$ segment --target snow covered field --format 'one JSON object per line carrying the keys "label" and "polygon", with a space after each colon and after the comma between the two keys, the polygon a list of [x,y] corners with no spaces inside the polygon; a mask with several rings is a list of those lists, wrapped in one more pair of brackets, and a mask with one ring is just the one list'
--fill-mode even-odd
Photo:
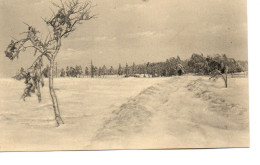
{"label": "snow covered field", "polygon": [[159,78],[64,78],[55,79],[55,86],[60,106],[61,114],[65,124],[59,127],[55,127],[54,115],[48,89],[47,80],[42,92],[42,103],[38,103],[36,95],[24,101],[20,100],[24,87],[24,83],[11,79],[0,79],[0,151],[45,150],[82,150],[105,149],[131,149],[154,148],[191,148],[214,147],[249,147],[248,106],[248,78],[230,78],[228,82],[228,89],[224,88],[224,83],[221,78],[215,82],[209,81],[207,77],[186,75],[181,77]]}

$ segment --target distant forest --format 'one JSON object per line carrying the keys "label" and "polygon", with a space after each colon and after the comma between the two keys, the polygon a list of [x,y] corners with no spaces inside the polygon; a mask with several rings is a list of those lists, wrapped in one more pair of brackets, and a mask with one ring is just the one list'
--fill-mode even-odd
{"label": "distant forest", "polygon": [[[248,70],[248,61],[237,61],[233,58],[229,58],[224,54],[220,55],[220,54],[204,56],[203,54],[196,54],[194,53],[189,59],[183,60],[178,56],[169,58],[164,62],[149,62],[142,64],[137,65],[134,63],[130,65],[126,63],[123,67],[120,63],[116,69],[112,66],[107,67],[106,65],[99,67],[95,66],[92,60],[89,67],[87,66],[83,67],[79,65],[73,66],[68,66],[65,68],[60,68],[56,67],[55,73],[56,77],[104,77],[108,75],[117,75],[127,77],[140,77],[141,74],[143,78],[144,77],[167,77],[176,75],[180,75],[190,73],[201,75],[209,75],[216,69],[217,69],[224,73],[224,68],[228,68],[228,73],[244,72]],[[43,70],[42,75],[47,78],[49,74],[49,66],[47,65]],[[23,70],[23,68],[20,69]]]}

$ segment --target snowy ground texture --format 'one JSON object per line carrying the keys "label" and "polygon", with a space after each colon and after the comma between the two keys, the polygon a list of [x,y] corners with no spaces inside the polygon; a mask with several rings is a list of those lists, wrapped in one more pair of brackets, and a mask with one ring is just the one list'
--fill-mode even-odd
{"label": "snowy ground texture", "polygon": [[11,79],[0,79],[0,151],[22,151],[45,150],[86,150],[109,149],[151,149],[158,148],[162,149],[171,148],[207,148],[230,147],[249,147],[248,80],[248,78],[228,78],[228,89],[224,88],[224,83],[221,78],[215,82],[209,80],[208,77],[185,75],[180,77],[160,78],[65,78],[54,79],[61,112],[65,124],[59,127],[55,127],[54,115],[47,85],[42,90],[42,103],[38,103],[36,95],[24,101],[19,100],[24,88],[24,82]]}

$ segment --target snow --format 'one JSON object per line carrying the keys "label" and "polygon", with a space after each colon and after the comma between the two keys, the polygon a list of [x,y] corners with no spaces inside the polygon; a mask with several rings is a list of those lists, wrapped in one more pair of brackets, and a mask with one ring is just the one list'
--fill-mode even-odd
{"label": "snow", "polygon": [[0,151],[66,150],[124,149],[178,148],[194,148],[243,147],[249,147],[248,100],[248,78],[228,78],[228,88],[224,88],[224,82],[221,78],[214,82],[207,77],[187,75],[181,77],[159,78],[119,78],[115,77],[105,78],[61,78],[55,79],[55,87],[59,102],[62,116],[65,124],[59,127],[55,127],[54,115],[48,89],[47,79],[45,86],[42,90],[42,102],[38,103],[36,95],[23,102],[20,98],[24,88],[23,82],[10,79],[0,79]]}

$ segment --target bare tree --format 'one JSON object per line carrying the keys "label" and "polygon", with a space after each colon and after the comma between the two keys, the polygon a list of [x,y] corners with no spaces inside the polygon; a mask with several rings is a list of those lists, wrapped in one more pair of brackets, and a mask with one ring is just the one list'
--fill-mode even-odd
{"label": "bare tree", "polygon": [[220,73],[222,72],[220,70],[216,68],[214,72],[213,72],[211,77],[208,79],[213,79],[214,81],[219,78],[220,75],[224,81],[225,85],[225,88],[229,87],[228,86],[228,75],[227,77],[228,71],[228,66],[225,66],[224,69],[224,73]]}
{"label": "bare tree", "polygon": [[49,89],[53,105],[55,115],[55,119],[58,126],[64,123],[61,117],[57,97],[55,93],[53,80],[54,76],[54,66],[56,57],[62,45],[62,39],[68,37],[72,32],[76,30],[77,26],[85,21],[89,20],[95,17],[95,15],[91,15],[90,12],[92,6],[90,2],[86,2],[82,3],[77,0],[69,0],[65,2],[61,0],[60,4],[52,3],[56,9],[54,12],[52,9],[52,14],[51,18],[47,19],[43,19],[47,26],[49,32],[43,41],[41,37],[41,33],[31,26],[27,24],[28,28],[26,32],[20,33],[26,37],[16,41],[11,41],[6,50],[5,55],[11,60],[18,58],[21,52],[23,52],[30,48],[34,50],[34,55],[36,59],[31,66],[27,70],[24,77],[26,80],[26,88],[23,96],[23,99],[28,96],[36,90],[40,102],[41,97],[40,88],[40,84],[43,84],[42,73],[41,69],[43,64],[43,57],[46,57],[49,62]]}

